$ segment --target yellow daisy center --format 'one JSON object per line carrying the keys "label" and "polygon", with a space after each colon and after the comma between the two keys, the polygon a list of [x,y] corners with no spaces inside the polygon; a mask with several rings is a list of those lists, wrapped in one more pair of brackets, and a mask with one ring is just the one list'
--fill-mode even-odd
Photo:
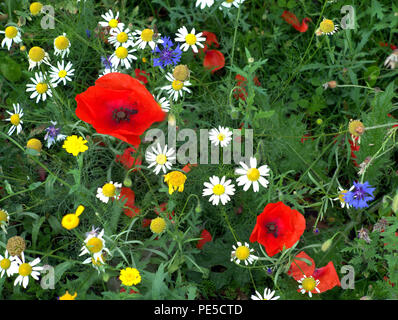
{"label": "yellow daisy center", "polygon": [[[102,264],[101,259],[100,261],[100,257],[99,256],[95,262],[94,258],[90,259],[92,260],[92,264],[96,266],[101,266]],[[105,263],[105,259],[102,253],[101,255],[102,261],[104,261]]]}
{"label": "yellow daisy center", "polygon": [[30,59],[35,62],[38,62],[44,59],[45,55],[45,51],[41,48],[37,46],[30,48],[29,54],[28,54]]}
{"label": "yellow daisy center", "polygon": [[167,161],[167,157],[163,154],[159,154],[158,156],[157,154],[156,161],[159,165],[162,165],[166,163]]}
{"label": "yellow daisy center", "polygon": [[154,34],[153,30],[149,29],[144,29],[141,34],[141,39],[146,42],[148,42],[152,41],[153,35]]}
{"label": "yellow daisy center", "polygon": [[128,55],[128,50],[124,47],[120,47],[116,49],[115,54],[119,59],[125,59]]}
{"label": "yellow daisy center", "polygon": [[164,231],[164,230],[166,227],[166,223],[164,219],[160,217],[157,217],[151,221],[150,228],[153,233],[159,234]]}
{"label": "yellow daisy center", "polygon": [[120,32],[117,36],[116,38],[118,42],[123,43],[127,41],[128,40],[128,36],[127,33],[123,32]]}
{"label": "yellow daisy center", "polygon": [[86,245],[91,253],[96,253],[102,250],[103,246],[103,244],[102,240],[96,237],[93,237],[87,241],[87,245]]}
{"label": "yellow daisy center", "polygon": [[18,126],[20,122],[20,118],[19,114],[14,114],[10,117],[10,121],[14,126]]}
{"label": "yellow daisy center", "polygon": [[172,88],[176,91],[178,91],[182,89],[184,84],[183,82],[178,80],[174,80],[172,83]]}
{"label": "yellow daisy center", "polygon": [[219,196],[223,194],[224,194],[225,191],[225,187],[223,185],[219,184],[215,185],[213,188],[213,192],[214,194]]}
{"label": "yellow daisy center", "polygon": [[60,36],[56,38],[54,43],[55,47],[59,50],[64,50],[68,48],[70,43],[68,39],[64,36]]}
{"label": "yellow daisy center", "polygon": [[219,133],[221,134],[218,134],[217,138],[219,141],[223,141],[225,139],[225,135],[223,133]]}
{"label": "yellow daisy center", "polygon": [[342,190],[339,194],[339,200],[343,203],[345,203],[344,195],[345,197],[345,194],[349,191],[345,190]]}
{"label": "yellow daisy center", "polygon": [[116,188],[113,184],[109,183],[108,183],[103,186],[102,191],[103,195],[107,197],[114,197],[116,192]]}
{"label": "yellow daisy center", "polygon": [[16,37],[18,33],[18,31],[16,27],[10,26],[5,29],[5,36],[10,39],[12,39]]}
{"label": "yellow daisy center", "polygon": [[42,9],[43,5],[39,2],[33,2],[30,6],[30,11],[32,15],[36,15],[39,14]]}
{"label": "yellow daisy center", "polygon": [[19,275],[24,276],[22,277],[30,275],[32,271],[32,267],[27,263],[24,263],[19,266]]}
{"label": "yellow daisy center", "polygon": [[240,246],[236,249],[235,256],[240,260],[244,260],[248,259],[248,258],[250,254],[250,249],[245,246]]}
{"label": "yellow daisy center", "polygon": [[112,28],[116,28],[118,24],[118,20],[114,19],[111,19],[108,24],[110,24],[108,25]]}
{"label": "yellow daisy center", "polygon": [[35,151],[40,152],[42,148],[42,144],[41,141],[35,138],[31,138],[33,139],[28,140],[27,144],[27,148],[37,150]]}
{"label": "yellow daisy center", "polygon": [[247,176],[250,181],[257,181],[259,178],[260,177],[260,173],[258,169],[256,168],[252,168],[247,171]]}
{"label": "yellow daisy center", "polygon": [[197,40],[195,35],[193,34],[187,34],[185,38],[187,44],[192,45],[194,45],[195,44]]}
{"label": "yellow daisy center", "polygon": [[227,3],[231,3],[235,0],[226,0]]}
{"label": "yellow daisy center", "polygon": [[308,292],[309,292],[313,291],[316,287],[316,282],[314,278],[312,277],[307,277],[309,278],[305,278],[302,282],[302,288]]}
{"label": "yellow daisy center", "polygon": [[66,70],[60,70],[58,74],[58,75],[60,78],[64,78],[67,74]]}
{"label": "yellow daisy center", "polygon": [[3,221],[7,221],[8,216],[6,212],[4,210],[0,210],[0,222]]}
{"label": "yellow daisy center", "polygon": [[335,27],[333,21],[329,19],[324,19],[320,24],[320,30],[324,33],[329,33],[333,31]]}
{"label": "yellow daisy center", "polygon": [[4,259],[0,261],[0,268],[4,270],[6,270],[10,267],[11,263],[11,262],[8,258],[4,258]]}
{"label": "yellow daisy center", "polygon": [[36,86],[36,91],[40,94],[44,94],[48,89],[48,85],[45,83],[38,83]]}

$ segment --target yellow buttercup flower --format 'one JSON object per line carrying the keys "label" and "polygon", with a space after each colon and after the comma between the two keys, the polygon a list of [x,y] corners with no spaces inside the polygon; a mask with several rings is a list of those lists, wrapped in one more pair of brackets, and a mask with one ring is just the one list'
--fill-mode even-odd
{"label": "yellow buttercup flower", "polygon": [[166,227],[166,223],[164,219],[160,217],[156,217],[158,218],[152,219],[150,226],[150,228],[152,232],[158,234],[162,233],[165,229]]}
{"label": "yellow buttercup flower", "polygon": [[182,192],[184,189],[184,185],[187,178],[186,175],[179,171],[173,171],[165,175],[164,180],[168,185],[169,187],[169,194],[171,194],[175,191],[178,190],[176,191]]}
{"label": "yellow buttercup flower", "polygon": [[138,284],[141,282],[141,277],[139,271],[135,268],[129,268],[129,267],[125,269],[121,269],[119,279],[121,280],[122,284],[126,286],[130,286]]}
{"label": "yellow buttercup flower", "polygon": [[77,293],[76,291],[73,295],[69,294],[68,290],[67,290],[64,295],[59,297],[58,300],[75,300],[75,298],[77,297]]}
{"label": "yellow buttercup flower", "polygon": [[67,137],[62,147],[69,153],[73,154],[73,156],[77,156],[80,152],[81,153],[85,152],[88,148],[85,144],[87,143],[87,140],[85,140],[81,137],[77,137],[76,135],[72,135]]}
{"label": "yellow buttercup flower", "polygon": [[79,224],[80,220],[79,217],[85,209],[84,206],[80,205],[79,205],[75,213],[71,213],[64,216],[61,223],[64,228],[68,230],[70,230],[76,228]]}

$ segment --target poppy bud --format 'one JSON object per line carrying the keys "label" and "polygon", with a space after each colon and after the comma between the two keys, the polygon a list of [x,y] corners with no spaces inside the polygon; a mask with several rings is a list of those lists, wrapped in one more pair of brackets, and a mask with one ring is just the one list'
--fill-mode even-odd
{"label": "poppy bud", "polygon": [[126,177],[123,182],[123,185],[126,187],[131,187],[132,185],[132,180],[128,177]]}
{"label": "poppy bud", "polygon": [[333,240],[333,238],[332,238],[330,239],[329,239],[322,244],[321,249],[324,253],[325,252],[331,247]]}
{"label": "poppy bud", "polygon": [[395,214],[398,214],[398,192],[397,190],[396,194],[393,199],[392,205],[392,209]]}
{"label": "poppy bud", "polygon": [[173,73],[173,77],[177,80],[181,81],[185,81],[189,78],[190,74],[190,71],[186,65],[178,65],[174,68]]}
{"label": "poppy bud", "polygon": [[323,120],[319,118],[319,119],[316,120],[316,124],[318,125],[322,125],[323,121]]}
{"label": "poppy bud", "polygon": [[195,209],[196,214],[197,213],[200,213],[202,210],[200,203],[199,201]]}
{"label": "poppy bud", "polygon": [[103,281],[106,282],[108,281],[110,277],[109,274],[105,273],[103,276]]}

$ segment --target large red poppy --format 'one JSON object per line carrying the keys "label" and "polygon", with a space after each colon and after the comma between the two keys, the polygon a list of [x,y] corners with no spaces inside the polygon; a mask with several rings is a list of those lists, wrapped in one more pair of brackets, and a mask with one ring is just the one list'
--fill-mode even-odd
{"label": "large red poppy", "polygon": [[203,61],[203,66],[207,69],[211,70],[211,74],[221,69],[225,66],[225,58],[223,54],[223,53],[217,50],[207,50]]}
{"label": "large red poppy", "polygon": [[197,246],[198,249],[202,249],[204,245],[205,244],[212,241],[212,237],[210,233],[205,229],[203,229],[200,236],[201,239],[198,241]]}
{"label": "large red poppy", "polygon": [[[297,254],[289,269],[288,274],[294,278],[297,281],[303,278],[304,274],[307,277],[312,277],[316,280],[319,280],[319,283],[317,287],[321,293],[331,289],[337,286],[341,286],[339,278],[334,266],[333,262],[331,261],[325,266],[321,268],[316,268],[314,260],[310,257],[303,251]],[[303,258],[311,262],[311,265],[308,265],[305,261],[296,259],[297,258]],[[318,293],[315,289],[311,293]]]}
{"label": "large red poppy", "polygon": [[166,116],[150,92],[137,80],[128,75],[120,73],[110,73],[103,76],[96,81],[94,86],[89,87],[86,91],[76,96],[77,105],[76,114],[78,118],[92,125],[98,133],[111,135],[135,146],[139,145],[141,141],[139,136],[143,134],[154,122],[163,121]]}
{"label": "large red poppy", "polygon": [[280,202],[268,204],[257,218],[257,222],[250,237],[250,242],[258,242],[264,246],[267,253],[270,257],[285,249],[287,249],[291,247],[299,240],[305,229],[305,220],[304,215]]}

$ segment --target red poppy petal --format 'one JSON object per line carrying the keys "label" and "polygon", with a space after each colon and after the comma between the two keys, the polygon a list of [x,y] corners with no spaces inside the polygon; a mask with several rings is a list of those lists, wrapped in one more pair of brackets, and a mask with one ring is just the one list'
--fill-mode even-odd
{"label": "red poppy petal", "polygon": [[201,232],[200,238],[201,236],[201,240],[199,240],[197,244],[197,248],[202,249],[204,245],[205,244],[212,241],[212,237],[210,233],[205,229]]}
{"label": "red poppy petal", "polygon": [[[326,266],[318,269],[315,269],[313,276],[315,279],[320,281],[318,286],[317,287],[321,293],[325,291],[329,290],[336,286],[341,286],[339,278],[332,261],[330,261]],[[317,293],[314,289],[313,293]]]}
{"label": "red poppy petal", "polygon": [[[315,264],[314,260],[310,257],[303,251],[300,252],[300,253],[296,255],[289,269],[288,274],[289,275],[291,276],[297,281],[303,278],[304,275],[308,277],[313,275],[313,274],[315,270]],[[305,261],[296,259],[297,258],[304,258],[310,261],[312,265],[308,265]]]}
{"label": "red poppy petal", "polygon": [[218,70],[219,70],[225,66],[225,58],[223,54],[219,51],[217,50],[207,50],[205,56],[203,63],[203,66],[208,69],[210,69],[212,73],[213,73]]}

